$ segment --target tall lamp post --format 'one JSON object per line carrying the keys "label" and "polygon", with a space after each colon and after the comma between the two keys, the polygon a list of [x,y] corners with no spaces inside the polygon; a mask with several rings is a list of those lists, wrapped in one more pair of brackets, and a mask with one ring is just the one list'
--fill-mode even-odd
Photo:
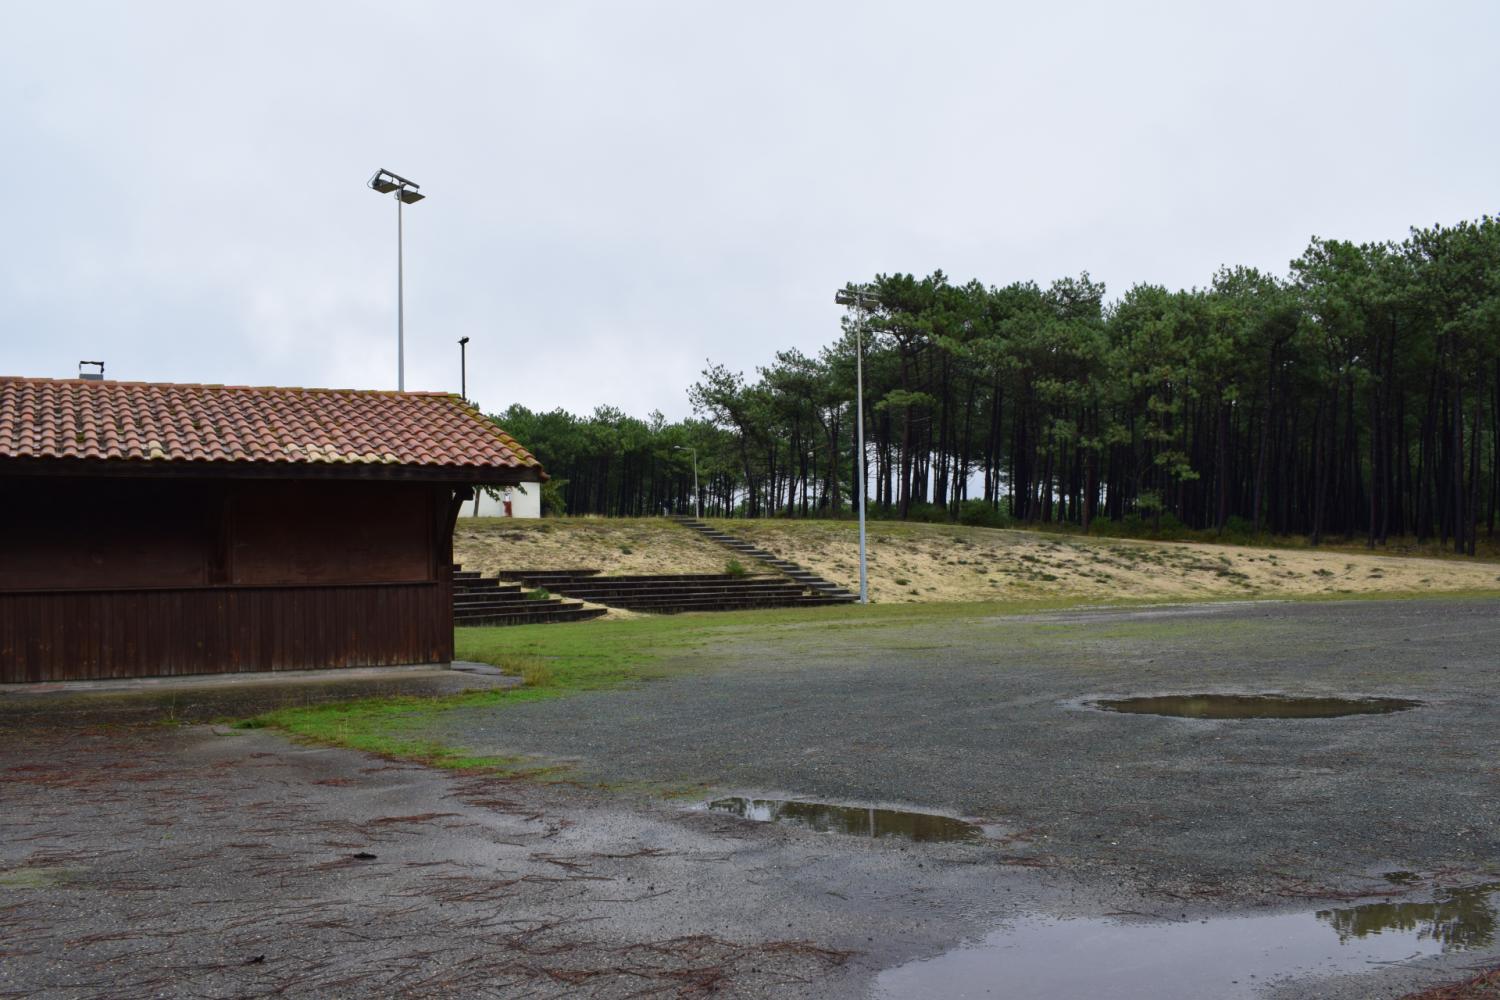
{"label": "tall lamp post", "polygon": [[677,445],[672,448],[677,451],[688,450],[692,454],[693,472],[693,487],[696,515],[698,519],[702,519],[702,504],[698,484],[698,468],[695,447]]}
{"label": "tall lamp post", "polygon": [[461,398],[467,402],[466,383],[466,346],[470,339],[467,335],[458,340],[461,356]]}
{"label": "tall lamp post", "polygon": [[866,548],[866,499],[867,485],[862,393],[862,333],[869,311],[879,304],[879,298],[868,289],[852,288],[835,291],[835,303],[855,309],[856,355],[856,410],[859,489],[858,524],[859,546],[859,603],[868,604],[867,553]]}
{"label": "tall lamp post", "polygon": [[366,185],[380,194],[393,193],[398,207],[398,391],[404,391],[404,291],[403,228],[402,209],[405,204],[413,204],[426,197],[419,192],[420,185],[382,168],[371,177]]}

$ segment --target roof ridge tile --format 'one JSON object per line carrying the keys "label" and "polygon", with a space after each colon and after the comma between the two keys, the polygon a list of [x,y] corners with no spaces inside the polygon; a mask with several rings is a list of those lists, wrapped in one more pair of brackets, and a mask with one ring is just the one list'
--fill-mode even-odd
{"label": "roof ridge tile", "polygon": [[232,463],[400,464],[421,467],[528,470],[545,479],[538,460],[474,405],[453,393],[110,381],[0,376],[0,460],[63,457],[113,462],[158,461]]}

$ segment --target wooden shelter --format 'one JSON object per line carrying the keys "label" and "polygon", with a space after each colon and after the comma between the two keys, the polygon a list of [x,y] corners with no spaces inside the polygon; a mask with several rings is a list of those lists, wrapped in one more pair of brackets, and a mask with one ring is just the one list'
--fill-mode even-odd
{"label": "wooden shelter", "polygon": [[452,531],[461,504],[478,485],[499,487],[546,477],[535,458],[464,400],[445,394],[0,378],[0,683],[448,662],[452,657]]}

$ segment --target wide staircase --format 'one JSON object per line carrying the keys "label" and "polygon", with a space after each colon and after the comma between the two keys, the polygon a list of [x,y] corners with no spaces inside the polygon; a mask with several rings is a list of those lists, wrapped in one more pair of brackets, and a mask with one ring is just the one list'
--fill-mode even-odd
{"label": "wide staircase", "polygon": [[815,574],[796,563],[779,557],[744,540],[720,530],[694,518],[676,515],[673,520],[736,553],[765,564],[816,595],[830,599],[826,603],[848,603],[858,600],[858,596],[847,589]]}
{"label": "wide staircase", "polygon": [[585,620],[603,615],[608,609],[586,607],[579,600],[564,600],[550,596],[537,596],[515,583],[504,583],[496,577],[484,577],[479,571],[465,570],[458,564],[454,564],[453,613],[455,626],[498,625],[514,625]]}
{"label": "wide staircase", "polygon": [[766,575],[699,574],[605,576],[593,569],[502,571],[502,577],[526,588],[540,588],[575,599],[633,611],[664,614],[699,611],[722,611],[785,607],[797,607],[847,603],[844,599],[814,591],[792,580]]}

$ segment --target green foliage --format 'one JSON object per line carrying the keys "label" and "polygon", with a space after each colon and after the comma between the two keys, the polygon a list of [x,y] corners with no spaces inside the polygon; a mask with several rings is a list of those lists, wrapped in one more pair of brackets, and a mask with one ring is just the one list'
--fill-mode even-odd
{"label": "green foliage", "polygon": [[1006,528],[1011,526],[1012,522],[1007,511],[1000,507],[987,501],[979,500],[963,501],[960,507],[959,522],[967,526],[993,528]]}
{"label": "green foliage", "polygon": [[567,505],[564,490],[567,485],[567,479],[552,478],[541,484],[540,512],[544,516],[561,516],[567,514]]}
{"label": "green foliage", "polygon": [[744,565],[737,559],[731,557],[726,561],[724,569],[725,574],[734,578],[741,578],[748,575],[748,571]]}
{"label": "green foliage", "polygon": [[1400,242],[1360,244],[1314,237],[1284,278],[1247,267],[1221,267],[1204,287],[1176,291],[1144,282],[1113,298],[1086,273],[1049,282],[952,283],[946,275],[879,274],[850,286],[870,308],[850,309],[837,339],[814,356],[786,349],[749,375],[710,362],[687,392],[696,418],[671,424],[657,412],[640,421],[603,405],[586,417],[513,408],[497,418],[558,477],[562,501],[571,512],[638,515],[693,510],[693,454],[707,516],[850,516],[855,506],[855,369],[862,370],[870,517],[983,524],[1074,525],[1103,533],[1136,521],[1158,536],[1178,526],[1233,537],[1301,533],[1315,544],[1329,531],[1379,544],[1390,534],[1438,538],[1472,555],[1480,524],[1500,521],[1500,423],[1500,221],[1483,219],[1414,230]]}

